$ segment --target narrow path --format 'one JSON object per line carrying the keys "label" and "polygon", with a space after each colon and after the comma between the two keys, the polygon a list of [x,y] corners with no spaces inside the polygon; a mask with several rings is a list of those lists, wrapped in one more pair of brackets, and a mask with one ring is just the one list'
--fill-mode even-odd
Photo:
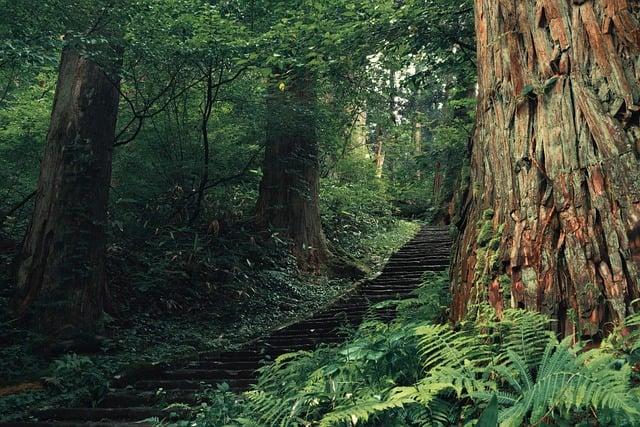
{"label": "narrow path", "polygon": [[202,354],[199,359],[157,365],[147,369],[142,369],[119,379],[112,385],[116,388],[102,400],[98,408],[61,408],[38,411],[34,414],[40,422],[18,424],[33,426],[75,426],[91,424],[98,426],[130,425],[137,421],[136,426],[146,425],[139,422],[150,418],[169,419],[177,413],[177,409],[157,409],[173,403],[195,403],[197,393],[206,387],[221,383],[227,383],[233,391],[244,391],[256,382],[256,369],[267,361],[285,353],[301,350],[310,350],[321,344],[339,343],[347,339],[345,331],[349,326],[356,327],[368,316],[391,321],[395,316],[395,308],[373,309],[374,304],[387,300],[406,298],[421,284],[422,275],[429,271],[442,271],[448,268],[451,245],[448,229],[440,227],[424,227],[412,240],[391,257],[381,274],[343,297],[332,305],[311,317],[275,331],[270,335],[251,342],[241,351]]}

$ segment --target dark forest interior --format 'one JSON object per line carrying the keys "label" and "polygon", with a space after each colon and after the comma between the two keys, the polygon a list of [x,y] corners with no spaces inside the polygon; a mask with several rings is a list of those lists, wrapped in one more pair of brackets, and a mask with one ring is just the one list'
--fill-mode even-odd
{"label": "dark forest interior", "polygon": [[633,0],[280,0],[0,0],[0,426],[174,425],[179,426],[631,426],[640,425],[640,3]]}

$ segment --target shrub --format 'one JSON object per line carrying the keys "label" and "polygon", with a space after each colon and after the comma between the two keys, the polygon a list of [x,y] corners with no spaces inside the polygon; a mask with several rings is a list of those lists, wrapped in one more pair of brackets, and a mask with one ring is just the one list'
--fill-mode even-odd
{"label": "shrub", "polygon": [[[226,425],[337,426],[485,425],[486,420],[496,416],[501,426],[580,423],[584,425],[637,425],[640,406],[638,389],[632,387],[632,365],[611,345],[589,350],[581,343],[572,345],[570,339],[559,342],[549,329],[549,319],[541,314],[520,310],[506,310],[502,322],[486,316],[453,329],[449,324],[432,323],[441,316],[446,293],[446,278],[430,276],[414,300],[398,303],[401,314],[397,321],[389,325],[372,320],[364,323],[349,342],[341,346],[283,355],[272,364],[262,368],[259,381],[253,390],[244,393],[234,409],[238,417],[226,420]],[[207,409],[199,414],[198,425],[220,425],[215,411]]]}
{"label": "shrub", "polygon": [[61,392],[65,393],[65,397],[75,402],[95,402],[108,391],[109,383],[102,371],[98,368],[90,358],[73,354],[67,354],[53,361],[49,369],[49,376],[44,379],[48,384],[56,388]]}

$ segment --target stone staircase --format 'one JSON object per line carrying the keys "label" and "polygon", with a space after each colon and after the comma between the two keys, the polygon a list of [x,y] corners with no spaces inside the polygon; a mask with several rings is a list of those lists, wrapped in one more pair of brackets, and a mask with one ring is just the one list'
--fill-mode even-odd
{"label": "stone staircase", "polygon": [[220,383],[227,383],[232,391],[240,392],[247,389],[256,382],[256,370],[264,364],[282,354],[302,350],[310,350],[321,344],[331,344],[343,342],[347,338],[349,329],[356,328],[367,316],[390,322],[395,316],[395,308],[391,305],[384,308],[374,308],[379,302],[407,298],[420,285],[424,274],[431,271],[442,271],[448,268],[452,242],[447,227],[424,227],[415,237],[391,257],[381,273],[347,294],[330,306],[308,318],[273,331],[270,335],[252,341],[239,351],[222,352],[201,354],[198,359],[163,363],[140,369],[116,379],[112,384],[112,390],[96,407],[78,408],[57,408],[35,411],[31,415],[38,421],[0,424],[4,427],[15,426],[96,426],[153,425],[152,419],[167,421],[188,411],[168,407],[173,403],[193,404],[197,402],[199,392]]}

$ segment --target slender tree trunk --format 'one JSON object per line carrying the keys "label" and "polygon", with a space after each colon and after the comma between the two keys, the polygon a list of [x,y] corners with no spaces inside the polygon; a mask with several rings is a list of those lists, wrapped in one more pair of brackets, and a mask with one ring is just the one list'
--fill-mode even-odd
{"label": "slender tree trunk", "polygon": [[[206,189],[209,179],[210,153],[209,123],[213,110],[214,105],[217,100],[217,96],[219,92],[219,84],[215,86],[215,91],[214,93],[213,69],[209,65],[206,78],[206,88],[201,121],[201,132],[203,147],[203,167],[197,194],[195,206],[189,222],[191,225],[195,223],[200,213],[205,194]],[[220,70],[220,77],[217,82],[222,81],[222,74],[224,69],[221,65]]]}
{"label": "slender tree trunk", "polygon": [[70,326],[76,329],[91,330],[102,315],[106,283],[105,271],[107,210],[112,157],[119,98],[118,89],[100,66],[70,48],[65,48],[62,55],[52,115],[39,177],[34,213],[18,257],[17,290],[14,300],[14,307],[19,314],[24,314],[31,307],[36,312],[38,321],[44,329],[54,331]]}
{"label": "slender tree trunk", "polygon": [[620,321],[632,310],[632,301],[640,296],[638,259],[633,256],[640,216],[640,6],[630,0],[475,0],[479,79],[477,126],[471,154],[472,177],[453,275],[453,318],[459,320],[479,302],[489,301],[499,312],[506,306],[537,310],[556,318],[559,332],[595,336]]}
{"label": "slender tree trunk", "polygon": [[351,134],[351,155],[355,158],[365,160],[370,160],[371,156],[369,152],[369,148],[367,146],[367,138],[368,130],[367,125],[368,123],[366,111],[358,110],[354,125]]}
{"label": "slender tree trunk", "polygon": [[315,98],[312,75],[300,73],[290,79],[288,87],[273,84],[267,100],[268,117],[265,156],[260,192],[256,210],[256,221],[259,228],[276,230],[286,237],[292,239],[292,251],[302,268],[311,271],[318,271],[328,261],[329,253],[322,229],[319,208],[319,170],[318,145],[314,110]]}
{"label": "slender tree trunk", "polygon": [[442,162],[436,161],[433,182],[433,194],[435,200],[439,200],[441,196],[442,191],[443,179],[441,163]]}
{"label": "slender tree trunk", "polygon": [[384,169],[385,157],[383,141],[383,132],[382,127],[378,124],[376,127],[375,136],[376,140],[375,149],[375,165],[376,163],[375,177],[379,179],[383,178]]}
{"label": "slender tree trunk", "polygon": [[[423,151],[423,146],[422,148],[423,141],[422,124],[420,121],[420,115],[416,116],[413,128],[412,137],[414,148],[414,155],[417,157],[422,155]],[[418,168],[416,172],[416,177],[421,180],[422,175],[422,171]]]}
{"label": "slender tree trunk", "polygon": [[422,129],[423,125],[417,118],[414,124],[414,126],[412,137],[414,146],[414,154],[419,157],[423,152],[422,145],[423,141]]}

